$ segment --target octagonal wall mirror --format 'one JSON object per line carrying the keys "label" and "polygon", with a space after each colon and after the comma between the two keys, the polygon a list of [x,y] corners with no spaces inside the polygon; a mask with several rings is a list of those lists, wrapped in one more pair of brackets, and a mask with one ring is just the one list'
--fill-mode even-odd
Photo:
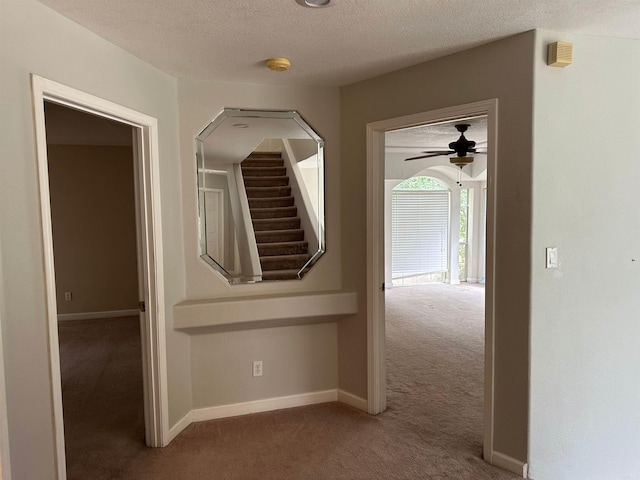
{"label": "octagonal wall mirror", "polygon": [[324,141],[295,111],[268,111],[233,109],[226,108],[196,137],[199,222],[199,251],[201,258],[233,284],[275,280],[301,279],[325,252],[324,183]]}

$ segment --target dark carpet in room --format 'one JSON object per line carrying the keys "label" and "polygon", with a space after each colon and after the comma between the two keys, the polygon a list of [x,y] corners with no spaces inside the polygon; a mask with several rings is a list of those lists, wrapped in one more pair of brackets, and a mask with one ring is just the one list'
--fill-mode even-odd
{"label": "dark carpet in room", "polygon": [[98,320],[62,322],[60,328],[68,476],[69,480],[96,480],[309,479],[511,479],[519,478],[482,461],[483,309],[483,288],[471,285],[455,286],[434,285],[430,286],[394,288],[387,293],[387,323],[388,411],[375,417],[338,402],[192,424],[165,449],[149,449],[144,446],[141,366],[138,322],[136,317]]}

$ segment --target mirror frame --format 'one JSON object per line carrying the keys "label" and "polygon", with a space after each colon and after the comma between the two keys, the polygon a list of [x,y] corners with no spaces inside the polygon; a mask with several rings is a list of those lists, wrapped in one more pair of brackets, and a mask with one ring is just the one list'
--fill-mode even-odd
{"label": "mirror frame", "polygon": [[318,249],[310,254],[310,258],[297,272],[297,279],[301,279],[326,251],[325,187],[324,140],[302,117],[296,110],[262,110],[231,108],[223,108],[202,131],[195,136],[196,152],[196,187],[198,207],[198,250],[200,258],[208,265],[221,274],[231,285],[253,283],[265,281],[283,281],[274,279],[263,280],[261,275],[235,275],[224,268],[222,264],[206,252],[206,213],[200,194],[207,171],[205,167],[205,143],[211,134],[226,121],[230,119],[255,118],[291,120],[301,128],[317,145],[317,160],[319,192],[319,197],[317,217],[318,243]]}

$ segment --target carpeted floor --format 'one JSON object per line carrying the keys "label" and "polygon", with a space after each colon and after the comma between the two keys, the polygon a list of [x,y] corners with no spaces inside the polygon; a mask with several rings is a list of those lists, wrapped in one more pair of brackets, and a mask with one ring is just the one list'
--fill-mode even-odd
{"label": "carpeted floor", "polygon": [[[459,467],[473,465],[482,457],[484,374],[484,291],[483,285],[463,284],[456,286],[441,284],[393,288],[386,294],[386,331],[388,416],[402,423],[411,421],[423,441],[429,444],[429,453],[437,464],[455,459]],[[462,468],[457,478],[484,478],[471,476],[472,470],[466,471]]]}
{"label": "carpeted floor", "polygon": [[69,480],[94,480],[315,479],[516,479],[514,475],[486,464],[481,458],[482,426],[483,288],[471,285],[457,286],[434,285],[422,287],[393,288],[387,294],[388,411],[374,417],[339,402],[193,424],[164,449],[146,449],[143,442],[142,392],[138,324],[136,318],[65,322],[60,326],[68,472]]}
{"label": "carpeted floor", "polygon": [[59,323],[59,334],[66,452],[67,460],[68,480],[104,480],[114,478],[136,478],[116,476],[126,469],[137,453],[144,450],[144,418],[140,332],[138,316],[117,318],[65,321]]}

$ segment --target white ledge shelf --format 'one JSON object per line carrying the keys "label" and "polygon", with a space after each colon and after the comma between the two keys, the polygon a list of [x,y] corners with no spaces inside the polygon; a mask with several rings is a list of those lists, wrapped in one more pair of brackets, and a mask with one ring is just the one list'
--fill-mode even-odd
{"label": "white ledge shelf", "polygon": [[357,293],[352,291],[330,291],[314,293],[298,293],[264,296],[229,297],[225,298],[184,301],[174,306],[174,329],[181,329],[240,325],[255,322],[267,322],[264,326],[269,326],[268,322],[273,322],[293,320],[324,322],[333,321],[345,316],[357,313]]}

